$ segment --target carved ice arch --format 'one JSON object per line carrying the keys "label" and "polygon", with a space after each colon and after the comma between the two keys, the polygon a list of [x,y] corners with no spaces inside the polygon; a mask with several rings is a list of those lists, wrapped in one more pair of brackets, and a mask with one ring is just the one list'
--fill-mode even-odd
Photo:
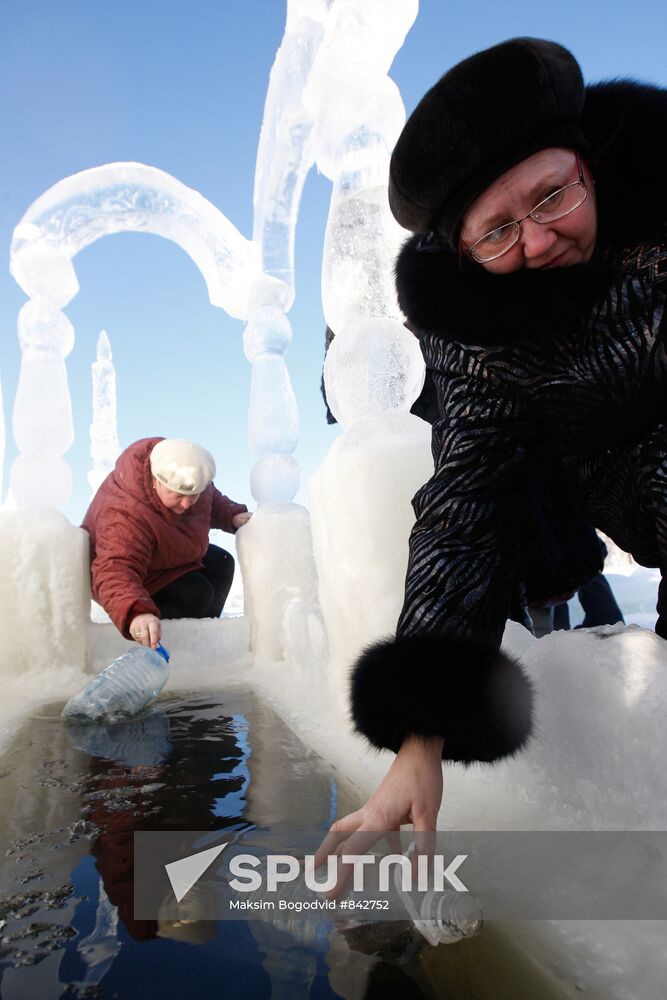
{"label": "carved ice arch", "polygon": [[14,230],[10,256],[10,271],[29,299],[19,312],[18,327],[22,358],[13,416],[14,437],[20,454],[12,466],[11,487],[18,505],[64,505],[71,491],[71,471],[63,456],[74,440],[71,406],[65,359],[74,346],[74,328],[62,309],[80,290],[72,259],[80,250],[104,236],[123,231],[148,232],[174,241],[191,257],[205,280],[211,304],[240,319],[246,318],[254,286],[262,279],[259,245],[243,237],[223,213],[200,194],[160,169],[137,163],[114,163],[86,170],[59,181],[32,204]]}

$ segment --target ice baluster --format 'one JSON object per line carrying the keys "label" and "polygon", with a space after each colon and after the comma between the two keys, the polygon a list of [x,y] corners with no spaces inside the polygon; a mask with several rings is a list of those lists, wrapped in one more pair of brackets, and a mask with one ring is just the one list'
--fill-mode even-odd
{"label": "ice baluster", "polygon": [[113,468],[120,451],[117,429],[116,398],[116,376],[109,339],[106,331],[102,330],[97,341],[96,359],[91,366],[92,370],[93,409],[90,432],[92,467],[87,476],[93,495]]}
{"label": "ice baluster", "polygon": [[251,492],[258,504],[269,502],[290,502],[296,494],[300,479],[299,465],[292,455],[298,440],[298,407],[285,360],[286,351],[292,337],[290,322],[279,304],[265,304],[257,307],[251,314],[244,333],[245,354],[252,365],[250,398],[248,418],[248,437],[250,449],[258,456],[251,471],[250,482]]}
{"label": "ice baluster", "polygon": [[324,374],[329,406],[340,424],[346,429],[357,419],[389,409],[408,409],[421,390],[424,376],[424,364],[417,340],[405,329],[393,286],[393,267],[404,233],[392,218],[387,203],[388,149],[382,136],[362,133],[349,136],[338,162],[340,171],[334,185],[326,233],[322,275],[323,306],[326,319],[335,336],[326,358]]}
{"label": "ice baluster", "polygon": [[160,645],[155,649],[137,645],[133,649],[118,657],[86,686],[68,701],[63,710],[63,716],[95,721],[103,719],[109,721],[135,714],[155,699],[164,686],[169,676],[168,651]]}
{"label": "ice baluster", "polygon": [[22,353],[20,372],[13,413],[14,438],[21,455],[14,461],[11,472],[11,487],[19,506],[44,505],[60,506],[67,500],[71,487],[71,469],[62,456],[70,447],[74,439],[71,403],[65,361],[74,346],[74,330],[69,320],[52,299],[39,296],[25,303],[18,315],[18,335]]}

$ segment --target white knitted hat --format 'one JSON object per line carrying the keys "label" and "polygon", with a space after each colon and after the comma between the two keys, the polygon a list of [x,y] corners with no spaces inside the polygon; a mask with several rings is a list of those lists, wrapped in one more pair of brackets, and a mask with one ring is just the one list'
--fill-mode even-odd
{"label": "white knitted hat", "polygon": [[208,451],[196,443],[181,439],[164,439],[152,448],[150,455],[150,465],[153,476],[171,491],[186,495],[195,495],[204,491],[214,478],[216,470],[214,459]]}

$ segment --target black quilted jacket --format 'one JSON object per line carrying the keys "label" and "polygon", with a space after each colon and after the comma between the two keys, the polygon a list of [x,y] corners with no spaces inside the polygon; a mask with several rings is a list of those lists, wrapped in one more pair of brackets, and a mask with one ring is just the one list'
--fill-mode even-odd
{"label": "black quilted jacket", "polygon": [[[406,733],[444,736],[443,757],[463,761],[495,759],[520,749],[531,730],[532,694],[519,665],[498,652],[519,562],[521,528],[536,461],[555,465],[568,482],[568,504],[646,565],[667,567],[667,366],[664,307],[667,284],[667,91],[623,81],[588,88],[585,130],[598,154],[592,164],[599,213],[598,242],[591,262],[567,268],[495,275],[447,250],[422,251],[419,235],[407,241],[396,264],[399,301],[419,342],[438,395],[439,419],[433,424],[434,477],[417,492],[404,603],[395,639],[370,647],[355,665],[352,681],[352,712],[357,727],[375,745],[397,749]],[[660,585],[657,632],[667,638],[667,587]]]}

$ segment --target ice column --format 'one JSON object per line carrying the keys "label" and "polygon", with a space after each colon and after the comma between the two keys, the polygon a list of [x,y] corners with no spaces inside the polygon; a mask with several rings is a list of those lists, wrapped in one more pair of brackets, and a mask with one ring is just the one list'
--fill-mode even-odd
{"label": "ice column", "polygon": [[346,668],[365,643],[393,632],[401,604],[407,557],[407,541],[413,517],[409,499],[431,474],[430,427],[408,412],[423,383],[424,366],[417,341],[405,329],[393,286],[394,261],[405,234],[391,217],[387,197],[389,156],[406,118],[399,90],[386,73],[417,14],[417,0],[401,0],[390,4],[377,0],[337,0],[307,88],[306,103],[318,112],[313,144],[317,165],[333,182],[323,259],[322,292],[325,317],[335,336],[324,367],[329,406],[346,433],[337,439],[311,483],[311,515],[320,600],[331,650],[330,677],[343,702],[346,697]]}
{"label": "ice column", "polygon": [[390,214],[387,197],[389,156],[405,121],[405,109],[397,86],[386,73],[417,14],[417,0],[398,0],[390,5],[378,0],[338,0],[332,9],[330,23],[308,84],[305,103],[317,110],[317,128],[313,142],[317,165],[334,183],[325,240],[322,279],[324,317],[336,336],[328,355],[325,376],[329,405],[339,421],[346,428],[360,417],[396,408],[408,409],[418,394],[423,378],[423,364],[417,343],[405,330],[393,287],[393,265],[404,234]]}
{"label": "ice column", "polygon": [[312,113],[303,105],[303,91],[323,36],[323,25],[329,5],[323,0],[288,0],[285,33],[271,71],[257,157],[254,196],[254,238],[261,248],[263,274],[253,289],[250,312],[244,336],[245,354],[253,365],[249,421],[250,448],[259,456],[251,472],[251,492],[259,504],[267,501],[290,502],[299,487],[299,468],[292,454],[297,444],[298,430],[298,409],[284,357],[291,341],[291,327],[286,314],[294,301],[294,233],[304,181],[313,161],[311,151]]}
{"label": "ice column", "polygon": [[68,499],[71,489],[71,469],[62,456],[70,447],[74,439],[71,404],[65,361],[74,346],[74,329],[60,307],[65,303],[56,295],[36,295],[19,310],[18,332],[22,355],[20,373],[13,414],[13,433],[20,454],[13,464],[11,472],[11,487],[18,506],[62,506]]}
{"label": "ice column", "polygon": [[294,234],[304,181],[313,161],[311,143],[314,115],[303,103],[303,93],[322,39],[330,5],[324,0],[288,0],[285,33],[271,72],[257,158],[254,197],[254,237],[260,247],[263,274],[253,290],[250,313],[244,336],[245,354],[253,365],[249,421],[249,444],[258,457],[251,474],[251,491],[261,508],[236,539],[246,592],[245,608],[251,624],[251,647],[258,660],[287,660],[292,664],[326,659],[324,630],[317,600],[317,584],[308,511],[292,502],[299,485],[299,468],[292,454],[298,437],[298,411],[285,359],[292,335],[287,313],[294,299]]}
{"label": "ice column", "polygon": [[99,335],[97,343],[96,360],[92,365],[92,420],[90,428],[91,454],[93,465],[87,477],[93,496],[106,477],[113,469],[121,449],[118,438],[116,412],[116,377],[108,334],[103,330]]}

